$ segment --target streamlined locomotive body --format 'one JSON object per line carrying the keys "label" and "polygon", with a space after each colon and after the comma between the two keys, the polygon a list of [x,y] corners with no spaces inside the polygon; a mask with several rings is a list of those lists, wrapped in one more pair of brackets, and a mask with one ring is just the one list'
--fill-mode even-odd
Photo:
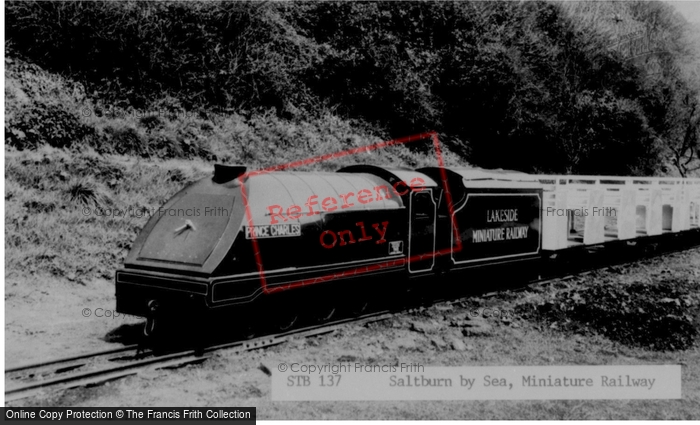
{"label": "streamlined locomotive body", "polygon": [[[346,167],[334,172],[246,172],[245,167],[216,165],[214,177],[202,179],[179,192],[150,218],[116,276],[117,311],[142,317],[195,315],[216,311],[248,312],[263,309],[270,315],[307,307],[294,296],[312,297],[316,306],[360,297],[369,298],[383,290],[401,290],[420,280],[431,284],[445,274],[473,268],[541,260],[544,254],[616,240],[658,235],[668,232],[698,234],[700,223],[700,179],[659,179],[564,176],[533,176],[521,173],[461,168],[396,169],[362,165]],[[574,206],[594,213],[585,218],[585,228],[579,233],[572,231]],[[610,220],[596,216],[596,211],[623,211],[626,215]]]}
{"label": "streamlined locomotive body", "polygon": [[273,293],[309,290],[316,285],[330,291],[335,286],[341,288],[335,296],[345,298],[341,283],[381,276],[385,284],[434,275],[491,262],[519,261],[539,257],[541,226],[541,188],[527,182],[508,187],[497,181],[468,184],[469,170],[448,170],[432,168],[417,171],[366,166],[346,167],[335,173],[297,172],[246,173],[244,167],[217,166],[213,178],[205,178],[182,190],[153,215],[133,245],[123,267],[115,276],[118,312],[147,317],[156,309],[174,314],[250,304]]}

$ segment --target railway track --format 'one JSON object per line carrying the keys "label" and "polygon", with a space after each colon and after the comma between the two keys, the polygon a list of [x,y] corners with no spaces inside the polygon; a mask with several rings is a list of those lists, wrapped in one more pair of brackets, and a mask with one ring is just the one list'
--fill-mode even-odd
{"label": "railway track", "polygon": [[352,323],[361,325],[390,318],[396,313],[385,310],[366,314],[359,317],[342,319],[322,324],[296,329],[283,333],[256,338],[244,341],[238,341],[211,346],[200,350],[188,350],[161,355],[156,355],[151,349],[140,353],[136,344],[117,349],[107,350],[32,364],[28,364],[8,369],[5,373],[5,401],[9,402],[37,395],[48,390],[60,391],[83,386],[90,386],[133,375],[147,369],[166,369],[204,362],[209,358],[211,353],[225,349],[237,350],[241,352],[274,346],[285,342],[292,337],[310,337],[331,333],[345,324]]}
{"label": "railway track", "polygon": [[[284,343],[293,337],[311,337],[331,333],[349,323],[363,325],[392,318],[396,315],[416,311],[416,307],[404,309],[376,311],[356,317],[351,317],[296,329],[285,332],[242,341],[229,342],[210,346],[198,351],[191,349],[157,356],[152,350],[140,350],[137,344],[69,357],[11,367],[5,371],[5,401],[9,402],[37,395],[49,391],[61,391],[78,387],[95,385],[137,374],[148,369],[172,369],[192,364],[202,363],[211,357],[211,353],[225,349],[235,350],[241,352],[264,348]],[[568,280],[611,267],[625,267],[653,258],[672,254],[700,247],[700,242],[675,249],[652,252],[630,261],[598,264],[588,269],[565,275],[539,277],[513,290],[524,290],[558,281]],[[455,299],[431,299],[428,304],[436,304],[442,302],[457,304],[472,296],[468,296]],[[495,296],[498,292],[483,293],[483,297]]]}

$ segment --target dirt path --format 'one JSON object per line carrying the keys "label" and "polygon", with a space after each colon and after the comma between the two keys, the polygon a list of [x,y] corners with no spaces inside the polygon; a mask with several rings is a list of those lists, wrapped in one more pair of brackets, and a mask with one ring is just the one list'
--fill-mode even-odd
{"label": "dirt path", "polygon": [[[308,339],[297,339],[277,347],[241,354],[222,351],[203,364],[172,371],[153,371],[91,389],[79,389],[42,398],[19,401],[17,405],[128,406],[257,406],[259,419],[615,419],[697,419],[700,415],[700,353],[697,346],[684,351],[666,353],[627,347],[600,336],[568,335],[519,318],[471,317],[469,326],[465,321],[474,309],[492,308],[509,311],[529,293],[484,299],[475,298],[456,306],[444,304],[364,327],[350,325],[331,335]],[[357,402],[272,402],[270,396],[271,379],[264,370],[273,370],[280,362],[299,363],[357,362],[367,364],[417,363],[427,366],[502,365],[560,365],[683,364],[683,399],[662,401],[573,401]],[[111,307],[111,283],[101,282],[89,293],[75,289],[59,299],[42,293],[36,304],[27,302],[34,293],[13,289],[8,300],[7,357],[16,361],[76,352],[109,345],[100,338],[120,325],[136,322],[132,320],[81,317],[82,308]],[[700,271],[700,249],[644,262],[623,275],[613,272],[596,273],[587,279],[608,281],[612,279],[647,281],[658,275],[670,273],[679,277],[696,276]]]}

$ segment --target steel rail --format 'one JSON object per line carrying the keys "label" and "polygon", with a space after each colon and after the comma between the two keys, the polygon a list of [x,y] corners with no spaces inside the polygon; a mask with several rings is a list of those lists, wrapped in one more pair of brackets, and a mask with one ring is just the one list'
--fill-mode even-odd
{"label": "steel rail", "polygon": [[[364,324],[387,319],[392,317],[397,313],[387,310],[383,310],[352,318],[346,318],[335,321],[310,326],[274,335],[260,337],[244,341],[238,341],[206,347],[198,353],[197,350],[187,350],[95,370],[82,372],[29,383],[12,388],[5,388],[6,401],[12,401],[31,396],[37,394],[40,390],[52,387],[63,390],[76,387],[100,383],[136,374],[140,371],[155,365],[155,369],[168,368],[205,361],[209,357],[201,355],[225,349],[237,348],[241,351],[248,351],[272,346],[280,344],[295,336],[311,337],[333,332],[342,326],[351,323]],[[59,363],[58,359],[53,361],[40,363],[40,365]],[[75,357],[89,358],[88,354]],[[126,351],[120,349],[107,351]]]}
{"label": "steel rail", "polygon": [[[354,317],[350,317],[247,340],[230,342],[211,346],[198,351],[191,349],[154,357],[152,352],[144,353],[152,357],[110,367],[76,373],[29,383],[12,388],[5,388],[6,401],[12,401],[31,396],[51,387],[62,390],[105,382],[136,374],[140,371],[152,366],[156,369],[172,368],[205,361],[210,357],[203,355],[226,349],[236,349],[240,352],[269,347],[283,343],[296,336],[309,337],[330,333],[349,323],[362,325],[391,318],[399,314],[407,314],[424,307],[419,305],[395,310],[383,310]],[[646,254],[627,262],[606,262],[562,276],[539,277],[510,291],[522,291],[557,281],[568,280],[612,267],[622,267],[632,265],[647,260],[677,253],[700,247],[699,243],[671,250],[664,250]],[[105,350],[31,364],[20,365],[7,370],[6,374],[79,360],[120,353],[136,349],[139,345],[131,345],[120,348]],[[473,294],[461,297],[429,300],[425,305],[432,305],[444,302],[457,304],[476,296]],[[483,294],[482,297],[491,297],[503,292],[502,290]]]}
{"label": "steel rail", "polygon": [[11,367],[5,370],[5,373],[11,373],[29,369],[34,369],[55,364],[64,363],[77,360],[88,359],[98,356],[126,352],[138,348],[138,344],[134,344],[118,348],[104,350],[90,353],[86,353],[63,358],[54,359],[37,363],[27,363],[22,365]]}

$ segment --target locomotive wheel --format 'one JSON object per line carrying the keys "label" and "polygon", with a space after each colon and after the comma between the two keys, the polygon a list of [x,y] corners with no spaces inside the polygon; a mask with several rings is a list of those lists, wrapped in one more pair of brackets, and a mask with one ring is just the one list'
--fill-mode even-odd
{"label": "locomotive wheel", "polygon": [[[257,312],[264,309],[257,306],[254,307],[246,306],[229,309],[224,309],[211,312],[210,324],[206,328],[215,335],[212,337],[219,342],[229,342],[233,340],[241,341],[251,339],[257,337],[261,332],[265,332],[267,323],[264,320]],[[226,327],[221,325],[226,323]]]}
{"label": "locomotive wheel", "polygon": [[281,316],[277,315],[277,328],[281,333],[290,329],[296,324],[298,317],[297,313],[290,313]]}
{"label": "locomotive wheel", "polygon": [[338,296],[335,290],[330,289],[326,286],[323,286],[309,290],[298,298],[304,300],[298,309],[302,312],[302,318],[305,324],[314,324],[327,322],[339,312],[335,302]]}
{"label": "locomotive wheel", "polygon": [[430,288],[426,288],[425,284],[421,285],[411,285],[405,289],[403,295],[403,301],[404,307],[413,308],[417,307],[422,306],[429,302],[430,294],[425,292]]}
{"label": "locomotive wheel", "polygon": [[286,306],[279,308],[275,311],[275,317],[274,322],[278,331],[283,332],[288,330],[292,328],[296,323],[298,319],[299,315],[297,311],[293,310],[293,306],[291,307]]}
{"label": "locomotive wheel", "polygon": [[362,298],[358,298],[350,301],[349,305],[349,309],[350,313],[354,316],[358,316],[366,312],[369,308],[369,300]]}
{"label": "locomotive wheel", "polygon": [[335,314],[337,310],[335,306],[331,305],[332,306],[321,307],[317,308],[314,314],[314,318],[316,322],[321,323],[325,322],[331,319]]}
{"label": "locomotive wheel", "polygon": [[253,325],[249,323],[245,323],[239,328],[238,332],[241,338],[246,340],[255,338],[258,334],[257,330],[256,329]]}

